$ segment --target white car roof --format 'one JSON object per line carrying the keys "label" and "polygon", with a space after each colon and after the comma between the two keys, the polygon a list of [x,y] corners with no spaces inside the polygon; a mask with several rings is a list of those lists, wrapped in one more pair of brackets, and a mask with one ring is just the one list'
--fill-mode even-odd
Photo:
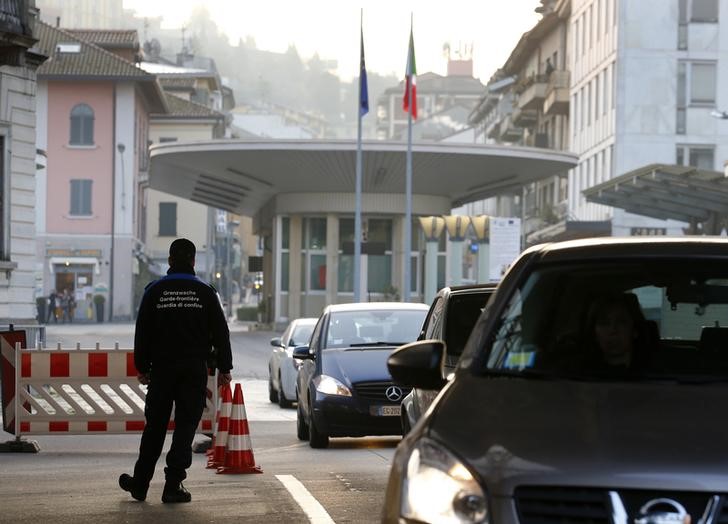
{"label": "white car roof", "polygon": [[366,303],[351,303],[330,305],[325,308],[324,312],[328,311],[332,313],[338,312],[357,311],[372,311],[391,310],[414,311],[427,311],[430,306],[420,303],[388,302],[370,302]]}

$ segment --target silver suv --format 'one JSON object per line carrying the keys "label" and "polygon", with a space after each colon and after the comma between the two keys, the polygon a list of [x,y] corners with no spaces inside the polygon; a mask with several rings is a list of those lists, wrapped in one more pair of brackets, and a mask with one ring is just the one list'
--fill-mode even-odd
{"label": "silver suv", "polygon": [[[527,250],[505,276],[473,330],[454,374],[420,424],[399,444],[390,473],[383,516],[384,522],[597,523],[634,524],[689,523],[715,524],[728,520],[727,425],[723,418],[728,409],[728,240],[703,238],[611,239],[546,244]],[[404,346],[389,358],[389,369],[396,381],[416,388],[442,385],[443,342],[424,340]]]}

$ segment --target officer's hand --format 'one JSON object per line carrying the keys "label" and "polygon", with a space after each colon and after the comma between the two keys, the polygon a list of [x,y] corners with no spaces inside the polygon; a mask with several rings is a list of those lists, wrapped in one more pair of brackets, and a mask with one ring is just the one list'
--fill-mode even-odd
{"label": "officer's hand", "polygon": [[149,373],[139,373],[137,377],[140,384],[144,385],[148,385],[150,382],[150,377]]}
{"label": "officer's hand", "polygon": [[231,374],[229,373],[218,373],[217,383],[219,387],[230,384],[232,379]]}

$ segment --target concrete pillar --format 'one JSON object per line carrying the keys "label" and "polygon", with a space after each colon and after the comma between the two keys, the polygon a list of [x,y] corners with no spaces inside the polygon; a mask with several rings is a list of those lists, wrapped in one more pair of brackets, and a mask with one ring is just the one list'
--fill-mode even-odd
{"label": "concrete pillar", "polygon": [[423,299],[424,303],[429,304],[432,302],[437,292],[437,261],[439,245],[439,238],[445,226],[445,222],[442,217],[432,216],[430,217],[419,217],[419,221],[425,236],[426,246],[425,265],[424,288],[424,295]]}
{"label": "concrete pillar", "polygon": [[470,216],[463,216],[451,215],[444,218],[450,241],[449,259],[450,267],[450,280],[449,285],[453,286],[462,284],[463,242],[468,228],[470,224]]}
{"label": "concrete pillar", "polygon": [[339,261],[339,217],[336,213],[327,215],[326,237],[326,304],[334,304],[338,303],[338,283]]}
{"label": "concrete pillar", "polygon": [[489,217],[486,215],[471,217],[471,221],[478,243],[478,282],[482,283],[486,283],[490,281],[489,274],[489,270],[490,262],[489,257],[490,253],[489,236]]}
{"label": "concrete pillar", "polygon": [[289,259],[290,263],[289,272],[289,319],[299,318],[301,314],[302,295],[301,282],[302,258],[302,219],[300,215],[291,215],[289,222]]}

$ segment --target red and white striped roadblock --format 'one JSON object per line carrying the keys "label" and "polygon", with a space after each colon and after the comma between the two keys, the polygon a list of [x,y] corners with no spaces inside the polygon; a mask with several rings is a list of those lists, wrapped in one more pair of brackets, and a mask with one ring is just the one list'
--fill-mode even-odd
{"label": "red and white striped roadblock", "polygon": [[[3,378],[14,377],[13,386],[6,388],[3,379],[3,416],[5,429],[19,438],[23,435],[66,434],[117,434],[142,432],[145,424],[144,409],[147,388],[139,384],[133,360],[133,349],[103,349],[97,344],[96,349],[64,349],[60,347],[51,349],[13,347],[0,336],[0,364]],[[208,391],[206,405],[200,424],[199,432],[212,434],[214,412],[217,401],[216,375],[208,377]],[[169,431],[174,428],[174,422],[170,421]]]}

